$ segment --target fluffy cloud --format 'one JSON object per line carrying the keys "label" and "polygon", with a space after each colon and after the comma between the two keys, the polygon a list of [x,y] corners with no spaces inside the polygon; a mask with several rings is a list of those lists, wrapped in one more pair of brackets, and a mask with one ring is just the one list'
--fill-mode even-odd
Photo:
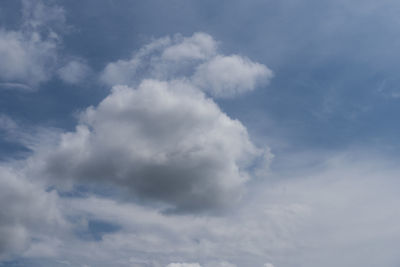
{"label": "fluffy cloud", "polygon": [[55,65],[57,61],[57,46],[59,42],[59,36],[54,29],[63,25],[65,20],[63,8],[55,6],[48,6],[39,1],[22,1],[22,25],[20,29],[16,30],[12,30],[0,29],[0,58],[2,58],[0,65],[0,82],[1,87],[14,88],[18,87],[23,89],[25,87],[29,88],[34,87],[39,83],[50,79]]}
{"label": "fluffy cloud", "polygon": [[186,211],[211,209],[226,206],[240,197],[241,187],[249,177],[248,168],[259,157],[269,158],[269,152],[256,148],[251,142],[245,127],[239,121],[228,118],[213,101],[184,81],[161,82],[154,80],[145,80],[136,89],[124,86],[114,87],[112,93],[97,106],[89,108],[81,115],[81,123],[75,132],[63,134],[60,146],[47,156],[46,171],[51,177],[65,180],[73,179],[77,182],[104,182],[118,185],[129,190],[133,196],[167,203],[178,211]]}
{"label": "fluffy cloud", "polygon": [[66,181],[95,182],[100,181],[117,185],[127,190],[131,196],[140,200],[151,200],[168,205],[171,211],[183,212],[207,210],[228,206],[240,198],[242,185],[249,177],[250,168],[258,168],[256,160],[265,164],[271,156],[268,150],[258,149],[250,141],[246,128],[238,121],[230,118],[220,110],[216,103],[201,91],[207,91],[212,95],[224,97],[231,96],[254,89],[261,79],[268,80],[272,75],[270,70],[263,65],[239,56],[222,56],[217,53],[217,42],[210,36],[204,33],[196,33],[189,37],[176,36],[158,39],[142,48],[129,60],[121,60],[108,64],[101,75],[102,81],[109,85],[124,84],[128,86],[114,86],[111,94],[96,107],[89,108],[82,115],[80,124],[75,132],[63,135],[60,146],[46,158],[46,175]]}
{"label": "fluffy cloud", "polygon": [[249,91],[254,90],[257,86],[263,82],[267,82],[272,76],[272,71],[262,64],[255,63],[246,58],[241,57],[237,55],[230,56],[217,56],[199,66],[196,71],[193,78],[195,84],[203,90],[208,92],[217,97],[230,97]]}
{"label": "fluffy cloud", "polygon": [[[52,257],[62,254],[66,255],[79,254],[73,247],[87,247],[87,243],[74,233],[90,232],[90,223],[92,219],[122,228],[114,233],[103,234],[91,251],[95,254],[103,248],[117,247],[119,242],[127,243],[129,250],[134,247],[142,249],[155,256],[170,246],[169,239],[160,232],[159,238],[146,230],[135,236],[130,225],[143,226],[140,222],[135,223],[132,217],[124,218],[123,213],[141,214],[145,220],[165,220],[167,215],[158,213],[160,210],[178,213],[217,212],[222,208],[235,205],[244,192],[244,184],[256,170],[265,166],[271,156],[269,149],[260,149],[252,143],[245,127],[240,121],[230,118],[194,83],[192,77],[198,65],[217,57],[216,50],[217,43],[208,35],[200,33],[188,37],[163,38],[148,45],[139,51],[133,61],[110,63],[103,74],[114,82],[114,74],[118,74],[117,80],[124,79],[129,86],[114,86],[110,94],[97,106],[87,108],[80,116],[76,131],[60,134],[59,142],[54,142],[59,131],[52,129],[25,129],[5,115],[0,118],[0,126],[8,138],[29,148],[33,153],[26,161],[18,162],[18,168],[11,168],[9,173],[12,180],[17,172],[21,176],[14,181],[22,187],[11,188],[4,186],[13,201],[18,211],[29,207],[34,215],[18,213],[10,214],[14,209],[8,208],[2,209],[11,216],[0,216],[0,223],[5,226],[0,230],[9,233],[3,235],[2,258],[21,253],[28,257]],[[90,185],[87,198],[59,198],[54,191],[47,191],[31,182],[46,184],[47,188],[67,183],[73,186]],[[87,71],[87,67],[80,61],[73,61],[58,70],[58,75],[66,82],[75,83],[82,79],[81,73]],[[137,204],[150,203],[158,208],[148,210],[128,201],[123,205],[117,202],[94,198],[100,184],[100,191],[109,186],[118,192],[119,199],[130,200]],[[183,225],[177,217],[161,227],[170,236],[172,224],[177,236],[179,226],[186,225],[190,234],[193,221],[189,215]],[[154,260],[153,265],[147,260],[138,258],[139,262],[130,258],[117,266],[127,266],[127,262],[149,266],[157,266],[169,264],[173,259]],[[52,229],[64,223],[63,218],[69,218],[72,228],[65,227],[56,231],[66,232],[66,236],[52,238]],[[117,214],[118,220],[112,221],[102,216],[112,210],[123,212]],[[204,266],[233,266],[226,262],[214,259]],[[110,261],[110,253],[102,253],[102,257],[88,261],[100,266],[97,260]],[[189,243],[185,237],[179,241],[180,250]],[[43,22],[32,20],[31,27],[37,27]],[[142,75],[133,79],[129,75],[133,71]],[[63,248],[61,240],[66,240],[68,246]],[[72,190],[67,195],[75,196],[76,192]],[[93,199],[100,204],[91,206]],[[184,74],[187,66],[192,72]],[[112,206],[110,211],[104,210],[107,206]],[[168,65],[175,61],[174,68]]]}
{"label": "fluffy cloud", "polygon": [[47,39],[43,40],[39,34],[33,33],[29,35],[19,32],[13,32],[2,30],[0,30],[0,56],[2,60],[0,64],[0,77],[2,81],[0,84],[2,87],[13,88],[18,86],[22,88],[36,86],[37,84],[50,78],[49,68],[56,63],[56,41],[52,39]]}
{"label": "fluffy cloud", "polygon": [[37,245],[43,242],[43,237],[47,238],[49,234],[59,231],[59,228],[65,224],[56,205],[57,197],[54,192],[46,192],[26,179],[22,173],[19,173],[12,169],[6,167],[0,166],[0,260],[6,259],[27,250],[34,243]]}
{"label": "fluffy cloud", "polygon": [[63,56],[59,53],[61,41],[61,33],[65,32],[67,28],[65,21],[65,12],[62,7],[54,5],[48,5],[40,0],[22,0],[22,17],[19,29],[12,29],[0,28],[0,58],[2,59],[0,63],[0,87],[6,89],[29,90],[35,89],[41,83],[51,79],[58,69],[58,74],[61,79],[68,83],[76,83],[82,80],[89,71],[89,67],[81,61],[72,60],[64,66],[60,68],[60,60]]}
{"label": "fluffy cloud", "polygon": [[232,97],[245,92],[253,90],[258,86],[263,84],[267,84],[272,77],[272,72],[264,65],[254,62],[247,58],[237,55],[225,56],[218,53],[218,44],[210,35],[203,33],[196,33],[189,37],[184,37],[177,35],[173,38],[167,37],[156,40],[146,46],[133,55],[130,60],[121,60],[108,64],[101,75],[101,80],[105,83],[112,86],[117,84],[134,85],[143,78],[152,78],[166,80],[180,78],[184,78],[191,81],[193,85],[210,94],[215,97]]}

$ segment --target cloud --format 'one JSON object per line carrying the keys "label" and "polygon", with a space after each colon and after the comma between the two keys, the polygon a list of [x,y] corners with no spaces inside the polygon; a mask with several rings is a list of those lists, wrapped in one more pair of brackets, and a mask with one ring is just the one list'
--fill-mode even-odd
{"label": "cloud", "polygon": [[57,73],[62,80],[67,83],[79,83],[89,72],[90,68],[81,60],[72,60],[60,68],[60,60],[65,56],[60,53],[60,47],[62,43],[61,35],[67,31],[68,27],[66,24],[65,11],[62,7],[55,5],[48,5],[44,2],[39,0],[22,0],[22,16],[19,28],[10,30],[3,27],[0,30],[0,58],[2,59],[0,63],[0,88],[22,90],[32,90],[37,89],[38,85],[51,79]]}
{"label": "cloud", "polygon": [[131,60],[120,60],[108,64],[105,68],[100,79],[108,85],[112,86],[117,84],[132,85],[137,85],[137,82],[144,78],[150,78],[164,80],[176,79],[178,78],[191,80],[192,84],[215,97],[232,97],[255,89],[258,85],[267,84],[272,77],[272,71],[264,65],[254,62],[247,58],[237,55],[224,56],[218,52],[218,43],[209,35],[205,33],[196,33],[189,37],[184,37],[177,35],[172,38],[166,37],[158,39],[147,45],[132,56]]}
{"label": "cloud", "polygon": [[38,245],[42,244],[43,239],[43,235],[46,236],[53,232],[57,232],[65,223],[56,205],[57,196],[52,192],[46,192],[42,190],[37,186],[28,181],[23,175],[10,168],[0,166],[0,260],[8,259],[25,251],[34,243]]}
{"label": "cloud", "polygon": [[246,128],[238,121],[230,118],[220,110],[216,103],[188,83],[179,80],[167,82],[152,80],[145,80],[136,89],[125,86],[115,86],[110,94],[96,107],[90,107],[81,116],[81,121],[75,132],[63,134],[61,143],[45,158],[47,175],[60,180],[71,180],[75,183],[86,182],[102,182],[117,185],[128,190],[130,194],[138,199],[159,201],[171,205],[173,210],[185,212],[206,210],[228,206],[240,198],[242,185],[249,177],[249,168],[255,159],[270,156],[269,151],[256,148],[250,140]]}
{"label": "cloud", "polygon": [[144,78],[152,78],[166,80],[179,77],[193,69],[195,65],[206,60],[216,54],[217,43],[210,35],[203,33],[196,33],[189,37],[183,37],[180,35],[176,35],[172,38],[168,36],[166,37],[157,39],[146,45],[134,54],[130,60],[120,60],[107,64],[100,78],[106,84],[110,86],[121,84],[124,85],[137,85],[138,81]]}
{"label": "cloud", "polygon": [[[140,204],[113,199],[112,195],[98,195],[87,190],[83,195],[72,194],[56,197],[54,191],[46,192],[25,180],[31,174],[30,169],[0,169],[0,198],[2,205],[0,220],[0,229],[15,236],[11,239],[8,234],[1,235],[0,240],[7,245],[2,255],[3,259],[12,255],[23,255],[29,259],[29,266],[53,266],[55,261],[69,261],[73,267],[85,264],[94,266],[144,266],[155,267],[166,266],[171,263],[198,263],[203,267],[226,266],[265,266],[268,261],[279,267],[302,266],[396,266],[399,259],[395,244],[399,238],[398,227],[397,205],[399,197],[397,191],[399,170],[395,162],[378,160],[375,156],[366,160],[348,152],[349,155],[335,155],[316,164],[312,158],[315,167],[304,169],[297,167],[272,174],[275,180],[256,181],[248,188],[249,194],[230,212],[222,216],[202,216],[165,214]],[[105,225],[116,225],[113,231],[97,230],[101,238],[88,239],[80,233],[89,230],[90,222],[101,222]],[[61,234],[55,219],[58,212],[70,220],[71,230]],[[304,161],[304,155],[291,155],[299,161]],[[45,264],[38,259],[46,259]]]}
{"label": "cloud", "polygon": [[39,83],[50,79],[53,69],[57,62],[57,48],[60,38],[54,29],[62,28],[65,22],[64,10],[57,6],[48,6],[39,1],[22,1],[22,26],[17,30],[12,30],[0,29],[0,56],[2,59],[0,63],[0,74],[1,86],[11,88],[7,85],[20,84],[19,88],[27,87],[31,88],[37,86]]}
{"label": "cloud", "polygon": [[[34,126],[28,123],[22,123],[19,121],[14,120],[10,117],[4,114],[0,114],[0,132],[2,135],[1,137],[6,141],[10,143],[15,143],[19,144],[32,152],[26,155],[31,155],[33,152],[38,154],[41,149],[47,149],[56,145],[62,130],[60,129],[48,127]],[[12,160],[11,156],[8,160]]]}
{"label": "cloud", "polygon": [[288,267],[296,265],[301,266],[396,266],[399,258],[395,244],[399,238],[398,229],[397,203],[399,198],[397,191],[399,170],[394,163],[379,163],[377,159],[355,160],[350,156],[337,155],[321,162],[311,170],[292,169],[293,175],[275,173],[277,181],[263,181],[253,186],[247,199],[232,212],[224,216],[216,217],[183,215],[177,216],[167,215],[133,203],[121,202],[101,196],[64,199],[64,205],[68,211],[69,216],[85,216],[119,225],[122,230],[105,235],[98,243],[75,242],[61,249],[59,253],[67,258],[74,257],[95,266],[108,266],[111,261],[117,266],[131,266],[133,261],[140,266],[165,266],[171,263],[197,262],[203,266],[226,266],[264,266],[266,262],[273,262],[275,266]]}
{"label": "cloud", "polygon": [[216,97],[231,97],[249,91],[254,90],[256,86],[264,82],[268,82],[273,76],[272,71],[262,64],[255,63],[246,58],[235,55],[230,56],[217,56],[197,67],[196,71],[193,78],[195,84],[205,91]]}
{"label": "cloud", "polygon": [[[203,33],[196,33],[189,37],[178,35],[158,39],[143,47],[129,60],[121,60],[107,64],[101,76],[101,80],[108,85],[123,84],[127,86],[114,86],[111,94],[102,101],[98,107],[88,108],[81,117],[81,121],[75,132],[63,134],[61,145],[46,157],[46,175],[60,180],[78,182],[97,182],[110,183],[126,189],[132,197],[142,201],[150,201],[168,206],[171,211],[182,212],[210,210],[228,206],[240,199],[243,185],[249,178],[251,170],[266,166],[271,155],[268,149],[259,149],[253,145],[244,126],[238,121],[230,118],[220,110],[216,103],[205,95],[202,90],[217,96],[230,96],[254,89],[258,80],[267,79],[272,75],[267,67],[236,55],[230,56],[222,56],[217,54],[217,43],[210,35]],[[218,80],[212,72],[219,71],[223,77]],[[230,73],[225,75],[224,65]]]}
{"label": "cloud", "polygon": [[83,81],[88,75],[91,72],[90,68],[84,61],[80,60],[72,60],[58,70],[57,73],[61,80],[62,80],[67,83],[72,84],[77,84]]}
{"label": "cloud", "polygon": [[51,68],[55,63],[57,55],[56,54],[56,40],[51,39],[44,39],[37,33],[27,34],[19,32],[0,30],[0,56],[2,60],[0,64],[0,78],[3,82],[2,85],[15,84],[19,83],[24,86],[35,87],[37,84],[50,78],[49,68]]}

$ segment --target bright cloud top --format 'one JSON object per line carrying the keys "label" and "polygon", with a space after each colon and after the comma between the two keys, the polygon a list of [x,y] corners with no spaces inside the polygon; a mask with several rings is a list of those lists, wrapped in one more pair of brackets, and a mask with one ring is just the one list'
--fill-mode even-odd
{"label": "bright cloud top", "polygon": [[177,35],[173,38],[167,37],[158,39],[147,45],[132,56],[131,60],[121,60],[108,64],[104,70],[101,79],[104,82],[109,85],[123,84],[128,85],[136,84],[142,78],[154,78],[164,80],[180,78],[190,81],[199,88],[215,97],[232,97],[253,90],[258,86],[267,84],[273,76],[272,71],[265,66],[259,63],[253,62],[250,59],[237,55],[226,56],[218,53],[218,44],[210,35],[203,33],[196,33],[189,37],[184,37]]}

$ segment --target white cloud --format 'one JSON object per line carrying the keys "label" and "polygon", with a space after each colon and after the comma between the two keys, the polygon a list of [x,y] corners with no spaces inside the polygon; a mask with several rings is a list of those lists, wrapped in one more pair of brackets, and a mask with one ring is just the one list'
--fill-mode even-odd
{"label": "white cloud", "polygon": [[[212,99],[208,98],[194,81],[195,73],[214,60],[234,59],[238,65],[254,66],[241,57],[213,55],[188,59],[185,53],[170,57],[182,59],[183,63],[172,71],[163,72],[163,51],[183,42],[165,38],[143,48],[136,59],[136,70],[165,78],[141,79],[128,78],[130,62],[115,63],[132,85],[115,87],[101,103],[84,111],[75,131],[62,134],[59,144],[43,144],[23,135],[17,138],[32,148],[34,155],[25,162],[14,163],[18,166],[0,169],[0,203],[4,203],[0,213],[0,253],[4,259],[16,254],[23,255],[31,259],[38,256],[71,262],[71,266],[111,266],[142,266],[157,267],[198,261],[203,267],[226,266],[305,266],[396,266],[399,259],[395,244],[399,241],[398,191],[399,168],[389,163],[378,163],[376,152],[373,159],[356,160],[347,156],[330,159],[304,171],[295,164],[281,172],[272,173],[272,180],[253,179],[246,187],[248,194],[244,194],[244,185],[253,172],[254,159],[270,156],[269,152],[258,148],[252,143],[243,124],[227,116]],[[126,194],[117,195],[88,187],[83,196],[76,197],[73,190],[65,197],[58,198],[53,191],[47,192],[37,185],[44,175],[50,186],[67,181],[74,185],[103,184],[107,189],[118,188]],[[118,226],[115,231],[99,233],[99,240],[86,240],[78,233],[90,231],[90,220],[96,220]],[[235,208],[220,216],[192,216],[195,212],[210,211],[233,203]],[[8,133],[19,133],[20,127],[8,117],[1,116],[0,127]],[[71,226],[60,237],[58,225],[63,223],[62,217],[69,218]],[[178,69],[186,64],[192,66],[192,72],[185,76]],[[251,78],[237,81],[232,77],[232,84],[246,85]],[[159,212],[165,208],[184,213],[179,215]],[[163,203],[155,209],[143,204]],[[305,159],[304,155],[292,155],[297,161]],[[145,57],[152,64],[143,67]],[[292,162],[286,154],[285,162]],[[40,140],[50,140],[43,135]],[[203,82],[210,78],[206,74]],[[235,202],[241,196],[243,201]]]}
{"label": "white cloud", "polygon": [[100,80],[107,85],[112,86],[120,84],[125,85],[133,85],[140,81],[143,75],[151,76],[152,71],[154,62],[159,62],[160,53],[167,47],[171,45],[172,41],[170,37],[165,37],[154,41],[146,45],[133,55],[130,60],[120,60],[107,64],[100,77]]}
{"label": "white cloud", "polygon": [[[66,28],[65,19],[65,12],[63,8],[55,5],[48,5],[39,0],[27,1],[29,0],[22,0],[22,19],[19,28],[11,30],[0,27],[0,87],[6,89],[29,90],[36,89],[40,83],[50,80],[56,72],[60,60],[59,49],[61,41],[60,33],[64,32]],[[60,70],[60,75],[63,80],[70,83],[77,82],[81,75],[81,71],[84,71],[83,65],[73,61]]]}
{"label": "white cloud", "polygon": [[249,91],[254,90],[259,84],[268,82],[273,76],[272,71],[262,64],[255,63],[246,58],[235,55],[230,56],[217,56],[197,67],[197,69],[193,77],[194,84],[198,86],[203,90],[211,94],[216,97],[231,97]]}
{"label": "white cloud", "polygon": [[129,190],[133,196],[167,203],[179,211],[202,210],[228,206],[240,198],[242,184],[250,177],[247,168],[256,158],[270,155],[269,151],[256,148],[251,142],[245,127],[238,120],[233,120],[223,113],[213,101],[184,81],[163,82],[152,80],[145,80],[135,89],[124,86],[114,87],[112,93],[96,107],[89,108],[81,115],[81,123],[75,132],[63,134],[60,146],[53,149],[46,159],[47,174],[57,180],[73,179],[75,183],[90,181],[111,183]]}
{"label": "white cloud", "polygon": [[[99,266],[99,261],[108,262],[119,245],[127,246],[127,252],[134,248],[155,255],[171,248],[183,252],[193,241],[184,236],[177,238],[174,247],[170,242],[171,233],[178,237],[183,225],[187,234],[196,239],[201,238],[193,232],[193,217],[186,216],[182,223],[182,218],[160,214],[160,210],[185,213],[208,212],[219,212],[221,207],[236,206],[244,191],[244,184],[259,167],[255,162],[272,157],[269,150],[257,148],[251,141],[246,129],[242,123],[227,116],[212,99],[207,97],[190,79],[199,64],[207,62],[216,56],[216,42],[208,35],[199,33],[189,37],[162,38],[142,48],[131,61],[110,63],[105,70],[103,78],[112,83],[122,79],[131,86],[114,86],[111,93],[97,107],[90,107],[82,113],[76,131],[61,134],[59,143],[40,140],[57,140],[54,136],[55,130],[37,131],[31,136],[16,123],[3,115],[1,123],[8,136],[15,135],[14,139],[33,150],[33,155],[25,161],[19,162],[23,178],[34,177],[36,182],[45,182],[51,187],[66,182],[73,186],[86,185],[110,185],[124,193],[119,199],[132,200],[136,203],[157,205],[158,209],[141,208],[128,201],[123,204],[110,200],[94,198],[89,190],[89,199],[61,198],[63,216],[67,218],[81,218],[84,223],[72,222],[79,231],[86,229],[91,218],[110,221],[106,214],[117,211],[118,220],[109,223],[120,225],[122,230],[106,234],[92,247],[90,255],[98,255],[89,261]],[[63,255],[78,253],[74,248],[87,248],[87,244],[78,237],[64,236],[69,246],[63,249],[59,237],[52,238],[45,235],[40,237],[42,241],[31,244],[24,254],[28,257]],[[81,67],[80,62],[71,62],[57,72],[67,82],[77,82]],[[132,225],[143,227],[142,221],[134,222],[138,217],[151,224],[155,223],[150,232],[145,230],[138,234],[133,233]],[[227,232],[221,231],[225,223],[216,218],[215,226],[209,236],[222,233],[225,238],[233,233],[231,228]],[[235,266],[225,261],[214,257],[212,261],[205,261],[206,266]],[[155,259],[154,266],[166,265],[174,259]],[[26,226],[22,232],[26,238],[32,235],[33,228]],[[199,244],[202,251],[216,246],[207,242]],[[198,224],[204,229],[208,223],[207,219],[201,219]],[[126,266],[131,259],[122,260],[119,266]],[[131,77],[131,73],[141,73],[141,78]],[[148,261],[139,258],[134,262]],[[168,65],[174,60],[173,69]],[[192,70],[186,74],[186,67]],[[153,79],[144,79],[147,75]],[[105,254],[103,249],[111,251]],[[126,215],[133,214],[134,218]],[[96,202],[101,204],[91,205]]]}
{"label": "white cloud", "polygon": [[137,82],[144,78],[151,78],[167,80],[185,76],[188,72],[193,71],[194,66],[208,59],[217,53],[217,43],[210,35],[203,33],[195,33],[190,37],[183,37],[180,35],[176,35],[172,38],[166,37],[155,40],[135,53],[130,60],[120,60],[108,64],[104,70],[100,79],[106,84],[111,86],[119,84],[128,85],[137,85]]}
{"label": "white cloud", "polygon": [[346,156],[326,160],[311,170],[294,169],[290,179],[287,173],[273,181],[265,181],[254,184],[246,200],[231,213],[217,217],[183,215],[177,216],[163,214],[151,209],[131,203],[118,201],[102,197],[74,198],[64,199],[64,213],[74,217],[78,216],[107,221],[121,226],[121,230],[113,233],[105,234],[100,242],[95,244],[75,241],[60,249],[58,255],[65,255],[66,259],[77,258],[94,266],[108,266],[111,261],[116,266],[131,266],[134,261],[139,266],[165,266],[170,263],[199,262],[203,266],[263,266],[267,260],[281,267],[302,266],[307,267],[332,266],[395,266],[399,259],[395,244],[399,238],[398,229],[397,203],[399,198],[397,193],[399,169],[395,166],[387,163],[379,163],[375,160],[356,160]]}
{"label": "white cloud", "polygon": [[108,64],[101,75],[101,80],[105,83],[112,86],[117,84],[134,85],[143,78],[151,78],[163,80],[177,79],[178,78],[191,80],[194,85],[216,97],[232,97],[245,92],[253,90],[258,86],[262,84],[267,84],[273,75],[271,70],[264,65],[254,62],[247,58],[236,55],[226,56],[218,53],[218,44],[210,35],[203,33],[196,33],[189,37],[184,37],[177,35],[173,38],[167,37],[156,40],[146,46],[133,55],[130,60],[120,60]]}
{"label": "white cloud", "polygon": [[19,83],[26,86],[33,87],[37,85],[37,84],[50,78],[50,70],[55,63],[57,56],[56,51],[57,41],[51,38],[43,39],[37,32],[28,33],[0,30],[0,56],[2,60],[0,63],[0,78],[2,81],[1,85],[8,87],[7,84]]}
{"label": "white cloud", "polygon": [[64,221],[56,205],[57,196],[52,192],[46,192],[26,179],[23,174],[7,167],[0,166],[0,260],[11,258],[12,256],[20,254],[32,246],[34,243],[38,245],[42,244],[43,238],[52,233],[57,231],[65,225]]}

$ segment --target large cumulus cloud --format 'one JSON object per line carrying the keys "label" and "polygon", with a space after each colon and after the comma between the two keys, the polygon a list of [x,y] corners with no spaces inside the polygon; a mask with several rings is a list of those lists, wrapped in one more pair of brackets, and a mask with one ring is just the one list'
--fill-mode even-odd
{"label": "large cumulus cloud", "polygon": [[[267,149],[258,148],[252,143],[245,127],[240,121],[230,118],[218,106],[204,91],[211,92],[211,95],[232,96],[255,88],[260,78],[269,79],[270,72],[267,67],[236,55],[227,57],[217,54],[217,43],[210,35],[203,33],[196,33],[190,37],[175,36],[158,39],[139,50],[130,61],[121,60],[107,65],[101,77],[104,83],[114,85],[111,92],[97,107],[90,107],[82,113],[76,131],[62,134],[60,145],[44,156],[44,174],[52,181],[69,181],[73,184],[79,183],[94,184],[98,183],[113,185],[122,190],[133,199],[162,205],[162,209],[177,212],[209,211],[228,206],[240,199],[244,184],[254,170],[265,167],[271,155]],[[227,65],[228,75],[225,74],[223,65]]]}
{"label": "large cumulus cloud", "polygon": [[76,182],[104,182],[124,187],[135,197],[154,200],[168,204],[177,211],[205,210],[226,206],[240,197],[241,187],[249,177],[249,168],[255,159],[260,158],[266,159],[270,156],[268,151],[255,147],[250,140],[246,128],[237,120],[232,119],[222,112],[215,102],[184,80],[167,81],[145,80],[136,88],[121,86],[114,87],[111,94],[96,107],[89,107],[81,116],[81,121],[75,132],[65,133],[59,146],[46,157],[46,172],[51,178],[72,179]]}
{"label": "large cumulus cloud", "polygon": [[[124,203],[112,201],[114,211],[119,206],[129,208],[122,211],[130,213],[132,207],[142,211],[145,220],[152,224],[170,217],[178,231],[181,219],[158,212],[162,210],[177,213],[219,212],[225,208],[237,203],[245,190],[245,184],[253,174],[266,167],[271,156],[268,148],[260,148],[253,144],[245,126],[239,121],[226,115],[211,97],[215,94],[214,87],[208,90],[198,81],[210,79],[210,73],[196,75],[218,60],[231,62],[234,69],[244,70],[244,81],[228,74],[217,84],[228,84],[226,97],[254,89],[258,84],[258,75],[268,79],[268,75],[261,73],[268,68],[238,55],[226,56],[218,54],[216,41],[208,34],[198,33],[190,37],[177,36],[159,39],[141,49],[132,60],[110,63],[102,74],[102,79],[112,87],[110,94],[96,106],[89,107],[80,114],[76,130],[62,133],[58,130],[38,131],[37,135],[28,133],[9,117],[3,116],[0,120],[1,127],[12,140],[17,141],[31,150],[30,157],[7,169],[0,169],[1,203],[7,203],[0,214],[0,254],[3,259],[17,255],[50,258],[62,253],[66,255],[81,254],[72,247],[87,247],[87,242],[94,242],[91,251],[95,254],[102,250],[97,246],[116,246],[118,240],[127,244],[127,251],[136,246],[140,252],[146,246],[149,253],[155,256],[170,245],[169,238],[163,241],[163,232],[155,240],[146,232],[135,234],[129,226],[135,221],[130,216],[128,224],[118,219],[112,222],[101,217],[106,213],[107,201],[91,207],[91,201],[109,193],[111,198],[130,200]],[[79,236],[81,232],[90,231],[90,219],[102,221],[118,226],[115,233],[104,234],[99,240],[85,241]],[[72,63],[57,72],[61,78],[70,83],[78,83],[81,66]],[[214,257],[203,266],[231,266],[231,264]],[[156,266],[173,262],[186,262],[185,258],[154,260]],[[73,190],[82,185],[87,189],[87,198],[75,198],[80,193]],[[154,205],[157,209],[138,208],[144,203]],[[55,189],[70,190],[57,196]],[[107,253],[101,256],[108,262],[112,256]],[[189,224],[194,223],[192,216],[185,216]],[[167,236],[172,235],[168,225],[165,230]],[[184,236],[183,243],[193,243]],[[207,216],[200,219],[207,224]],[[83,210],[86,205],[90,205],[89,210]],[[152,230],[159,231],[157,224]],[[73,187],[60,187],[66,184]]]}

